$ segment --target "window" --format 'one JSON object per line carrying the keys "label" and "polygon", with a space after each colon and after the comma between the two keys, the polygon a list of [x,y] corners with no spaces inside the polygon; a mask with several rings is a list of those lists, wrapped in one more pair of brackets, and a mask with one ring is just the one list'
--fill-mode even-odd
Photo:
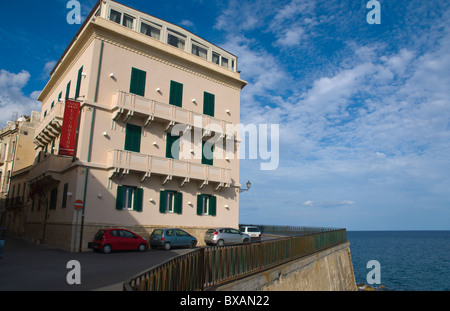
{"label": "window", "polygon": [[182,208],[183,196],[181,192],[164,190],[160,192],[160,212],[163,213],[169,213],[182,214]]}
{"label": "window", "polygon": [[58,102],[61,102],[62,94],[62,92],[60,92],[58,96]]}
{"label": "window", "polygon": [[193,54],[202,58],[207,59],[207,48],[196,43],[192,43],[192,54]]}
{"label": "window", "polygon": [[168,30],[168,34],[167,43],[171,45],[180,49],[185,50],[185,43],[186,37],[183,35],[179,33],[174,31]]}
{"label": "window", "polygon": [[217,53],[213,52],[212,57],[212,62],[218,65],[219,65],[220,55]]}
{"label": "window", "polygon": [[135,68],[132,68],[130,84],[130,93],[135,94],[141,96],[145,96],[146,75],[146,72]]}
{"label": "window", "polygon": [[224,67],[228,68],[228,59],[223,57],[222,56],[222,60],[221,65]]}
{"label": "window", "polygon": [[210,116],[214,117],[215,107],[215,95],[207,92],[204,92],[204,98],[203,113]]}
{"label": "window", "polygon": [[122,25],[128,28],[133,29],[134,27],[134,17],[130,16],[131,15],[124,14],[123,18]]}
{"label": "window", "polygon": [[66,183],[64,184],[63,193],[62,204],[62,208],[66,208],[67,206],[67,199],[68,187],[68,183]]}
{"label": "window", "polygon": [[136,236],[132,233],[128,231],[124,230],[120,230],[120,236],[124,238],[136,238]]}
{"label": "window", "polygon": [[173,81],[171,81],[169,99],[169,104],[180,107],[182,107],[183,88],[183,84]]}
{"label": "window", "polygon": [[213,159],[214,147],[214,143],[209,142],[205,141],[202,141],[202,161],[201,163],[205,165],[213,165]]}
{"label": "window", "polygon": [[127,124],[126,127],[125,141],[125,145],[124,149],[128,151],[136,152],[140,153],[141,139],[141,128],[142,127],[131,124]]}
{"label": "window", "polygon": [[75,100],[79,97],[80,93],[81,82],[83,69],[83,66],[79,69],[77,77],[77,81],[75,95]]}
{"label": "window", "polygon": [[174,136],[169,133],[167,133],[166,152],[166,157],[168,158],[175,159],[179,159],[179,151],[180,141],[179,136]]}
{"label": "window", "polygon": [[57,200],[57,196],[58,190],[59,189],[55,188],[51,190],[50,197],[49,208],[52,210],[56,209]]}
{"label": "window", "polygon": [[110,15],[110,20],[116,23],[120,24],[121,22],[121,18],[122,14],[121,13],[116,11],[112,9],[111,8]]}
{"label": "window", "polygon": [[215,196],[204,194],[202,194],[197,196],[197,215],[201,216],[203,215],[216,216],[216,205],[217,200]]}
{"label": "window", "polygon": [[51,104],[51,109],[50,107],[51,111],[54,107],[54,100]]}
{"label": "window", "polygon": [[142,212],[143,194],[143,189],[131,186],[117,186],[116,207],[117,210],[132,210]]}
{"label": "window", "polygon": [[155,27],[151,25],[153,23],[147,22],[141,22],[141,30],[140,28],[141,33],[151,37],[159,40],[160,38],[160,31],[161,33],[160,27]]}
{"label": "window", "polygon": [[110,20],[118,24],[120,24],[128,28],[133,29],[134,27],[134,22],[135,18],[129,15],[124,13],[124,14],[113,9],[111,9],[110,14]]}

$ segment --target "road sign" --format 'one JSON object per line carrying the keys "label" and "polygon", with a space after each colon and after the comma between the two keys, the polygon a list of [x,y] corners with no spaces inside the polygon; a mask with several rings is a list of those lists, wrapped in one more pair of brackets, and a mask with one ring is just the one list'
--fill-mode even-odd
{"label": "road sign", "polygon": [[74,206],[76,210],[81,210],[83,208],[84,204],[82,200],[78,200],[74,202]]}

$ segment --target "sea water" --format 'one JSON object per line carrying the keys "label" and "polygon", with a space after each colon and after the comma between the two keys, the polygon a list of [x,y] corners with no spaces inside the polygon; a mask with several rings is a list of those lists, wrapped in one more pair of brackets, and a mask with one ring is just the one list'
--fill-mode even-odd
{"label": "sea water", "polygon": [[[350,243],[350,247],[356,282],[358,284],[364,283],[376,287],[383,284],[388,290],[397,291],[450,291],[450,231],[347,231],[347,239]],[[375,278],[367,277],[369,273],[371,277],[375,272],[379,272],[380,284],[369,284]],[[379,262],[379,271],[373,271],[376,266],[367,266],[368,262],[374,260]]]}

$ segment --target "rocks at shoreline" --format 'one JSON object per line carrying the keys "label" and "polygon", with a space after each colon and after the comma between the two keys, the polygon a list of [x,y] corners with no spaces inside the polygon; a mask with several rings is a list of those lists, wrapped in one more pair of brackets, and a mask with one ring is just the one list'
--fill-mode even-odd
{"label": "rocks at shoreline", "polygon": [[358,291],[387,291],[387,290],[386,286],[382,285],[381,285],[377,287],[373,287],[366,284],[357,284]]}

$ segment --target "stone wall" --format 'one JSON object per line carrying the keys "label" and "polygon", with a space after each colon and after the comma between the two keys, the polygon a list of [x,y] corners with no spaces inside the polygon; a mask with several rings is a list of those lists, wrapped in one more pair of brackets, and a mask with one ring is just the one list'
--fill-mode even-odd
{"label": "stone wall", "polygon": [[215,290],[222,291],[356,291],[357,289],[350,252],[349,242],[346,242],[320,252],[299,259],[246,278],[219,287]]}

